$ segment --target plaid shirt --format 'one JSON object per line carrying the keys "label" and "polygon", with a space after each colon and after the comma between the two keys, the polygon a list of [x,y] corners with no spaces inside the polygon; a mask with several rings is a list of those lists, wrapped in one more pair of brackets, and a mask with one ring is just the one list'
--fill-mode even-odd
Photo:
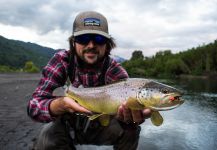
{"label": "plaid shirt", "polygon": [[[66,81],[68,77],[69,55],[69,51],[62,50],[56,53],[44,68],[42,72],[42,77],[40,80],[39,84],[33,94],[28,104],[28,115],[33,119],[40,122],[49,122],[54,120],[55,118],[50,115],[49,108],[51,101],[58,97],[53,95],[53,91],[57,88],[65,85]],[[73,86],[78,87],[81,85],[84,87],[90,87],[97,86],[100,84],[98,79],[101,73],[103,67],[102,63],[94,69],[89,69],[80,67],[75,56],[74,63],[74,80],[72,84]],[[110,60],[109,66],[105,74],[105,83],[107,84],[121,79],[128,78],[127,72],[123,69],[121,65],[111,58],[109,58]]]}

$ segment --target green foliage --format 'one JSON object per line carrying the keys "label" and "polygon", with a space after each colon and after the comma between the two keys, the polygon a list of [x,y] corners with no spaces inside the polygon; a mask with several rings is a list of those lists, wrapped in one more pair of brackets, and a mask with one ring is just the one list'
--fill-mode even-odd
{"label": "green foliage", "polygon": [[[137,51],[138,52],[132,53],[135,54],[134,57],[133,55],[130,61],[126,61],[123,63],[122,63],[124,67],[125,67],[128,72],[129,75],[133,77],[134,77],[144,76],[146,74],[145,69],[144,69],[146,65],[144,61],[143,60],[143,55],[141,55],[141,53]],[[140,53],[140,55],[137,55],[138,54]]]}
{"label": "green foliage", "polygon": [[0,65],[0,72],[14,72],[15,70],[8,66]]}
{"label": "green foliage", "polygon": [[123,63],[123,67],[127,70],[130,77],[175,77],[183,74],[196,75],[212,74],[216,74],[217,70],[217,40],[216,40],[212,43],[205,45],[199,46],[195,48],[189,49],[185,51],[181,52],[177,54],[172,54],[170,50],[161,51],[157,52],[154,56],[150,57],[145,57],[142,55],[142,51],[137,51],[139,50],[134,51],[130,60]]}
{"label": "green foliage", "polygon": [[160,51],[156,53],[155,57],[157,58],[161,58],[165,57],[170,56],[172,55],[171,50],[167,50],[163,51]]}
{"label": "green foliage", "polygon": [[10,40],[0,36],[0,65],[7,66],[11,67],[12,68],[18,69],[23,67],[27,61],[31,61],[35,63],[34,64],[40,68],[41,68],[46,65],[46,64],[51,57],[52,57],[55,52],[53,49],[48,48],[40,46],[36,44],[23,42],[22,41]]}
{"label": "green foliage", "polygon": [[165,73],[170,75],[175,76],[182,74],[186,74],[190,73],[190,71],[188,67],[183,61],[184,60],[173,58],[172,59],[168,59],[165,64]]}
{"label": "green foliage", "polygon": [[25,64],[24,68],[24,72],[32,73],[36,73],[39,72],[39,68],[35,66],[33,62],[31,61],[27,61]]}
{"label": "green foliage", "polygon": [[133,52],[132,55],[131,60],[135,60],[139,59],[143,60],[144,58],[143,54],[141,50],[137,50]]}

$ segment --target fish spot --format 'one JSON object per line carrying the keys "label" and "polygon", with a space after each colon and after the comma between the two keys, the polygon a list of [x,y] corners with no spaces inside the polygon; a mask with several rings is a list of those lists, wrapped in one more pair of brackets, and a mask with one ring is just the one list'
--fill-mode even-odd
{"label": "fish spot", "polygon": [[162,92],[163,94],[167,94],[169,91],[167,89],[163,89]]}

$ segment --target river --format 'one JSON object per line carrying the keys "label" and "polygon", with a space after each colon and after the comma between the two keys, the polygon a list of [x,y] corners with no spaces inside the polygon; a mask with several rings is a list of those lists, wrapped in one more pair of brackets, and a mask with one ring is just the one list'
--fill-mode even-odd
{"label": "river", "polygon": [[178,108],[170,111],[160,112],[164,118],[164,122],[162,126],[156,127],[151,124],[148,119],[142,126],[141,136],[139,144],[139,149],[154,150],[206,150],[213,150],[217,148],[217,80],[191,79],[184,79],[182,80],[159,80],[159,81],[173,86],[177,88],[183,90],[184,94],[185,103]]}

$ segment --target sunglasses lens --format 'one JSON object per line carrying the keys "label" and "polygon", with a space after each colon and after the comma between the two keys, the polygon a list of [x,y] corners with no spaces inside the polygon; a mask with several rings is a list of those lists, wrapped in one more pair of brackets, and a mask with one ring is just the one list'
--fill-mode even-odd
{"label": "sunglasses lens", "polygon": [[76,36],[75,38],[75,42],[80,43],[78,44],[86,45],[90,42],[91,38],[90,36],[86,35],[79,35],[81,36]]}
{"label": "sunglasses lens", "polygon": [[96,35],[94,39],[96,39],[93,41],[97,44],[101,45],[105,44],[107,40],[106,39],[106,38],[100,35]]}
{"label": "sunglasses lens", "polygon": [[92,41],[96,44],[101,45],[105,44],[107,40],[107,38],[103,37],[105,36],[90,34],[83,34],[85,35],[76,36],[75,38],[75,42],[80,43],[78,44],[86,45],[91,41]]}

